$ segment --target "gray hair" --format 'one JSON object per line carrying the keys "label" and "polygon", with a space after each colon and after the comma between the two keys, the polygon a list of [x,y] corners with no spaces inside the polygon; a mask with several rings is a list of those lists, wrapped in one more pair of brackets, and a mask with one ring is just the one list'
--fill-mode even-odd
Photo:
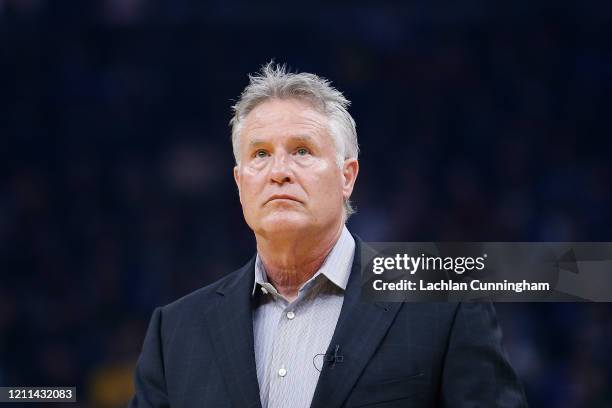
{"label": "gray hair", "polygon": [[[234,115],[230,121],[232,129],[232,146],[236,164],[239,164],[240,132],[245,118],[253,109],[263,102],[273,99],[298,99],[307,101],[316,109],[327,116],[329,121],[329,132],[334,142],[336,149],[337,164],[341,169],[345,159],[357,159],[359,151],[355,122],[347,110],[350,103],[341,92],[334,88],[328,80],[311,73],[290,73],[284,64],[276,64],[270,60],[256,75],[249,75],[249,85],[243,90],[238,101],[233,107]],[[348,198],[344,203],[346,219],[355,212]]]}

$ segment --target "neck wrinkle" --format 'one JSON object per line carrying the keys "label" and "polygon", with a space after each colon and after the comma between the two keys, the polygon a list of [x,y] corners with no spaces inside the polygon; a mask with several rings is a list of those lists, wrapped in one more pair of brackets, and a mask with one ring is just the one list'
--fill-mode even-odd
{"label": "neck wrinkle", "polygon": [[320,268],[340,237],[344,226],[342,223],[340,227],[330,238],[310,239],[311,246],[307,242],[295,240],[291,243],[283,242],[280,249],[269,241],[262,242],[258,239],[258,251],[269,281],[279,293],[290,301],[295,299],[301,286],[313,276]]}

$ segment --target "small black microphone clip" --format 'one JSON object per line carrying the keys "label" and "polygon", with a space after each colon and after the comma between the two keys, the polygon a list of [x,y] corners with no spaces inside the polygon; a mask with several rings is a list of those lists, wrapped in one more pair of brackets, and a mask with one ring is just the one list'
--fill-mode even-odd
{"label": "small black microphone clip", "polygon": [[340,346],[336,344],[334,350],[333,354],[326,354],[325,357],[325,361],[329,363],[329,368],[334,368],[337,363],[342,363],[344,360],[344,356],[338,354]]}

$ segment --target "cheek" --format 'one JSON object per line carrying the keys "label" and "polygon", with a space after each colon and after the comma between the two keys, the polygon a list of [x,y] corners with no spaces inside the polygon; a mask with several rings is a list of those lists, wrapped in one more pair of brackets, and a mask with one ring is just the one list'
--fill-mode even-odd
{"label": "cheek", "polygon": [[240,195],[242,200],[242,204],[248,206],[252,204],[253,198],[257,193],[258,181],[258,172],[252,170],[247,168],[242,171],[240,175]]}
{"label": "cheek", "polygon": [[245,181],[248,179],[251,180],[256,178],[261,175],[264,164],[263,162],[259,162],[255,163],[251,162],[251,163],[245,165],[242,170],[242,176]]}
{"label": "cheek", "polygon": [[313,189],[319,197],[320,200],[328,205],[342,198],[343,190],[342,177],[338,168],[336,167],[331,169],[329,165],[318,173],[318,176],[312,178],[311,183]]}

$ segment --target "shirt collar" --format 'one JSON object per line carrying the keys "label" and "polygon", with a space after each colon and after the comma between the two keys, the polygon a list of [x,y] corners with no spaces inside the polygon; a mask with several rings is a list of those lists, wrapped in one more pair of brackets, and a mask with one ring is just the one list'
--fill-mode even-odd
{"label": "shirt collar", "polygon": [[[355,243],[354,239],[346,227],[347,226],[343,226],[342,233],[320,268],[302,287],[305,287],[319,275],[323,275],[335,285],[345,291],[350,274],[354,255]],[[268,281],[264,266],[259,255],[257,253],[254,271],[255,276],[252,294],[253,296],[258,286],[270,289],[274,289]]]}

